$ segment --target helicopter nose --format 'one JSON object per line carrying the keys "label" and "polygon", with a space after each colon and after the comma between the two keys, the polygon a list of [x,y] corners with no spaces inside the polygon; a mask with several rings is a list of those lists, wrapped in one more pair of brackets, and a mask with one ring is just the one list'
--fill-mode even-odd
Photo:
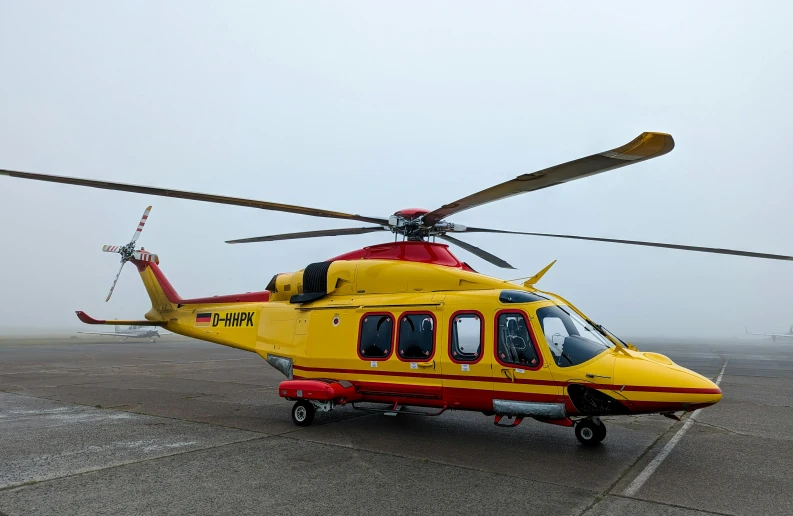
{"label": "helicopter nose", "polygon": [[631,353],[631,356],[620,357],[615,363],[614,378],[616,384],[623,386],[621,393],[637,413],[691,411],[718,403],[722,397],[722,391],[713,381],[695,372],[678,365],[664,355],[646,352],[647,353]]}

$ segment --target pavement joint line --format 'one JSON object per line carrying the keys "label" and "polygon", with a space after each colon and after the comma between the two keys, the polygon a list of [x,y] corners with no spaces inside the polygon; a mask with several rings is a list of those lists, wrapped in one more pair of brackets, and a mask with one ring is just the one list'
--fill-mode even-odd
{"label": "pavement joint line", "polygon": [[210,380],[202,379],[188,378],[180,376],[174,376],[164,375],[152,373],[144,376],[147,376],[168,379],[175,379],[216,383],[237,385],[246,386],[253,388],[257,388],[273,390],[277,390],[279,388],[276,386],[271,386],[239,382]]}
{"label": "pavement joint line", "polygon": [[643,498],[631,497],[626,496],[616,493],[609,495],[619,498],[630,500],[642,501],[650,504],[696,511],[717,516],[734,516],[736,514],[719,512],[693,507],[677,504],[657,501]]}
{"label": "pavement joint line", "polygon": [[[141,406],[140,402],[134,405],[126,404],[110,406],[102,406],[92,405],[53,398],[38,396],[16,391],[0,391],[1,392],[29,397],[37,399],[41,399],[101,410],[113,410],[145,416],[160,418],[195,424],[206,425],[227,429],[238,430],[262,435],[266,437],[281,436],[289,433],[300,432],[302,428],[297,428],[278,433],[271,433],[245,428],[203,421],[179,418],[173,416],[169,416],[135,411],[135,409]],[[365,413],[341,420],[319,423],[322,425],[336,423],[360,417],[372,415],[378,415],[375,413]],[[126,410],[119,407],[133,407]]]}
{"label": "pavement joint line", "polygon": [[[696,409],[688,419],[672,438],[666,444],[658,454],[639,474],[623,492],[624,496],[635,496],[645,483],[652,475],[671,452],[693,424],[701,409]],[[726,359],[721,370],[714,383],[718,386],[722,379],[728,363],[730,359]]]}
{"label": "pavement joint line", "polygon": [[598,494],[597,492],[587,488],[566,484],[558,483],[540,479],[524,477],[498,471],[494,471],[481,468],[451,463],[428,458],[421,458],[384,451],[361,448],[339,444],[320,441],[309,439],[300,439],[296,436],[291,435],[296,431],[293,430],[279,434],[275,434],[271,437],[309,443],[319,445],[345,449],[360,452],[370,453],[376,455],[380,455],[450,467],[469,471],[473,471],[490,475],[516,479],[563,488],[567,490],[574,489],[593,494]]}
{"label": "pavement joint line", "polygon": [[[228,381],[222,381],[203,379],[189,378],[177,375],[165,375],[154,372],[142,372],[142,376],[154,377],[166,379],[175,379],[204,382],[228,384],[246,386],[253,388],[266,388],[272,390],[277,390],[277,387],[265,385],[249,383]],[[84,369],[75,369],[73,370],[57,370],[33,371],[36,373],[45,373],[68,374],[69,371],[80,371]],[[111,383],[118,380],[109,379],[98,382],[89,382],[73,384],[64,384],[67,385],[84,385],[98,383]],[[33,372],[16,372],[12,373],[0,373],[0,376],[6,375],[29,374]],[[95,374],[117,374],[117,372],[111,373],[86,373],[85,376],[91,376]],[[134,366],[123,366],[124,368],[129,367],[136,367]],[[248,361],[253,359],[244,359]]]}
{"label": "pavement joint line", "polygon": [[264,437],[270,437],[279,434],[273,434],[260,431],[208,422],[202,421],[192,420],[143,412],[136,412],[133,410],[128,410],[114,409],[110,407],[105,407],[97,408],[97,406],[54,398],[50,398],[42,396],[36,396],[29,394],[9,391],[8,394],[13,394],[63,403],[100,410],[114,410],[122,412],[177,421],[202,425],[207,425],[215,427],[243,431],[258,434]]}
{"label": "pavement joint line", "polygon": [[695,421],[696,424],[701,426],[714,428],[717,429],[722,430],[729,433],[734,435],[738,435],[746,437],[757,437],[757,434],[752,434],[740,432],[733,430],[717,425],[700,421]]}
{"label": "pavement joint line", "polygon": [[[108,366],[97,366],[93,369],[118,369],[140,367],[163,365],[176,365],[197,364],[235,361],[258,360],[254,357],[247,358],[221,359],[215,359],[199,361],[189,361],[183,362],[172,360],[163,360],[158,362],[148,363],[137,363]],[[34,370],[0,373],[0,375],[8,375],[52,372],[69,371],[79,371],[86,370],[86,367],[62,367],[60,368],[40,369]]]}
{"label": "pavement joint line", "polygon": [[[753,438],[761,438],[766,440],[781,441],[785,441],[792,440],[792,437],[780,437],[769,435],[756,434],[741,432],[724,427],[714,424],[696,420],[695,424],[700,426],[709,427],[721,430],[737,436]],[[776,408],[775,406],[767,406],[769,407]]]}
{"label": "pavement joint line", "polygon": [[578,516],[582,516],[593,508],[608,496],[612,494],[611,492],[630,472],[656,445],[660,441],[674,428],[674,424],[656,437],[634,461],[626,467],[620,475],[618,475],[614,482],[606,488],[603,492],[599,493],[593,500],[591,504],[586,507]]}
{"label": "pavement joint line", "polygon": [[590,511],[603,500],[607,497],[607,495],[597,494],[592,500],[577,516],[583,516]]}
{"label": "pavement joint line", "polygon": [[72,477],[85,475],[108,470],[120,468],[131,465],[154,461],[170,457],[178,456],[197,452],[211,450],[237,444],[266,439],[273,437],[270,435],[261,435],[246,439],[242,439],[210,446],[206,446],[190,450],[186,450],[138,460],[133,460],[103,467],[98,467],[68,474],[57,477],[39,480],[33,480],[14,485],[6,486],[0,488],[0,493],[10,490],[27,487]]}

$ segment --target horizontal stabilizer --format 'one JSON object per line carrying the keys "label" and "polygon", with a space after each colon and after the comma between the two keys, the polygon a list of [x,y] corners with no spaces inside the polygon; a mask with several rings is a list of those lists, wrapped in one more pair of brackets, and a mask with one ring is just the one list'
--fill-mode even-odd
{"label": "horizontal stabilizer", "polygon": [[164,326],[166,322],[162,321],[136,320],[99,320],[91,317],[83,311],[76,311],[76,314],[80,321],[86,324],[99,325],[112,325],[135,326]]}

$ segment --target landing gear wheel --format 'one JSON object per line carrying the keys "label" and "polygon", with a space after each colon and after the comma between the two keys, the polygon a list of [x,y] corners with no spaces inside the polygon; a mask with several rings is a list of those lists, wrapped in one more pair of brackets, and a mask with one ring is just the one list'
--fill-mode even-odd
{"label": "landing gear wheel", "polygon": [[607,432],[606,427],[604,423],[600,422],[598,428],[598,434],[597,438],[598,442],[600,442],[604,440],[607,434]]}
{"label": "landing gear wheel", "polygon": [[292,418],[294,423],[299,426],[309,426],[312,422],[314,417],[315,411],[313,404],[304,400],[300,400],[293,405],[292,412]]}
{"label": "landing gear wheel", "polygon": [[575,425],[575,434],[577,439],[585,446],[593,446],[598,444],[606,437],[606,430],[605,425],[601,422],[587,418],[578,421]]}

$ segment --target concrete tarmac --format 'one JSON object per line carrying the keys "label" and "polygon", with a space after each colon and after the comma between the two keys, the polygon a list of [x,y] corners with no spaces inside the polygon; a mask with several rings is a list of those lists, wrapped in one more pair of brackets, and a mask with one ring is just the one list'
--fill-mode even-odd
{"label": "concrete tarmac", "polygon": [[746,342],[637,340],[639,349],[665,353],[678,363],[714,379],[724,367],[722,403],[702,411],[641,487],[629,496],[625,491],[684,425],[658,415],[605,418],[609,435],[599,448],[582,448],[570,429],[528,420],[515,429],[495,428],[491,419],[477,413],[449,412],[439,417],[385,416],[344,408],[320,415],[310,428],[297,428],[290,419],[290,403],[279,398],[276,389],[283,377],[256,355],[219,346],[169,337],[157,343],[108,341],[101,338],[0,340],[0,515],[181,514],[433,514],[612,515],[793,514],[793,342],[773,343],[760,338]]}

